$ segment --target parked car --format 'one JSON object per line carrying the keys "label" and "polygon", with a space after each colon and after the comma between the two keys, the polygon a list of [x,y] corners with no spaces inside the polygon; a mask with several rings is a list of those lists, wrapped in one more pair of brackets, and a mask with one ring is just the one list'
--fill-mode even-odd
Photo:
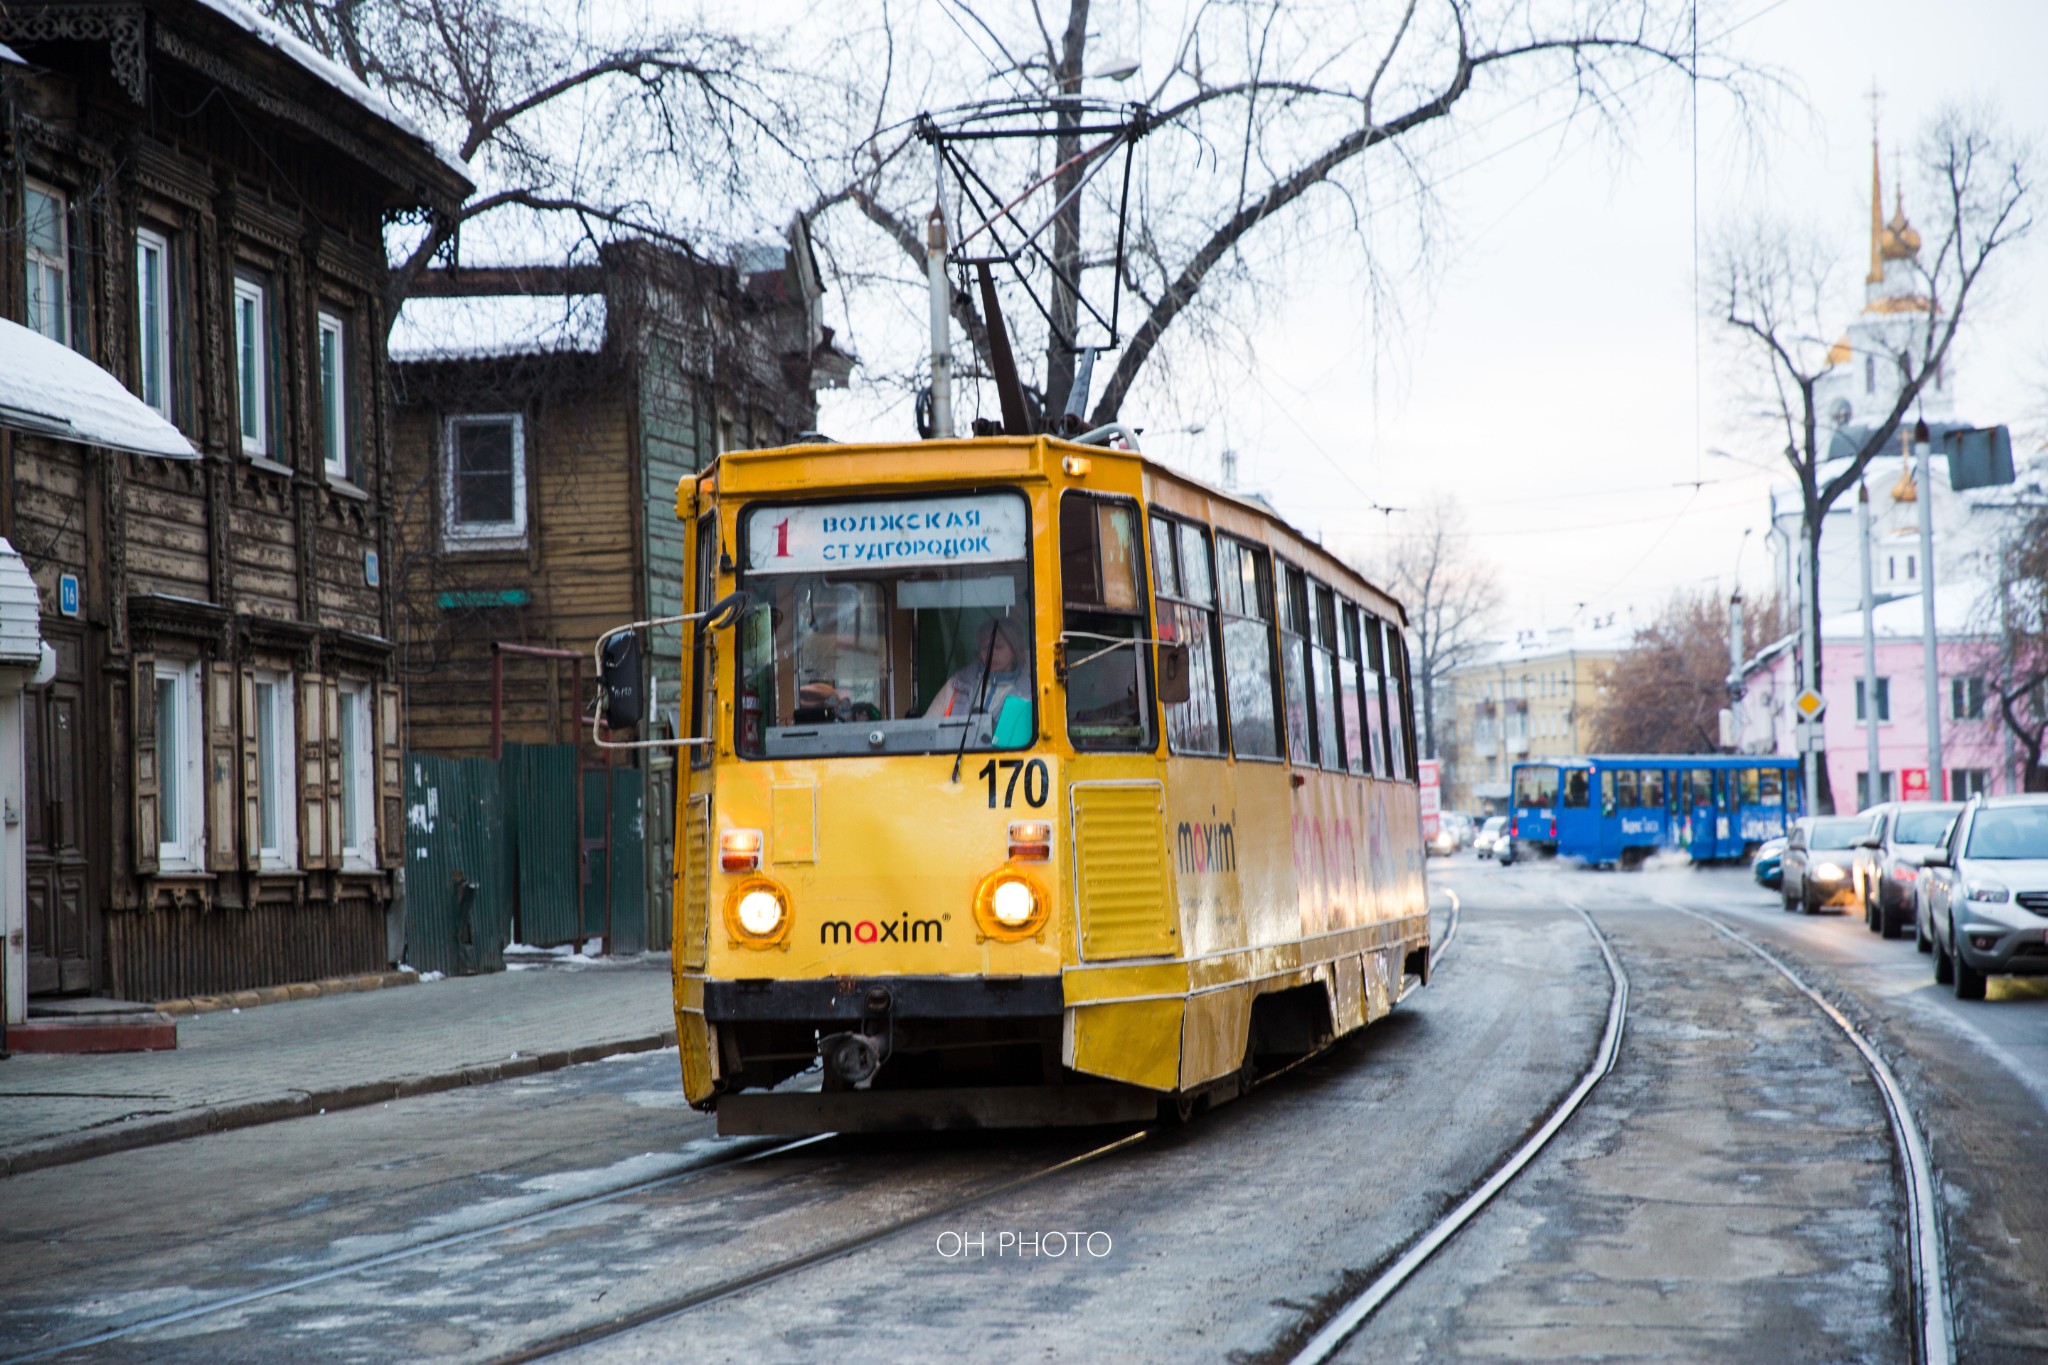
{"label": "parked car", "polygon": [[1508,818],[1499,814],[1487,818],[1481,826],[1473,844],[1474,851],[1481,859],[1494,855],[1497,842],[1504,837]]}
{"label": "parked car", "polygon": [[1920,882],[1926,934],[1931,942],[1936,983],[1952,985],[1958,999],[1982,999],[1991,975],[2048,975],[2048,796],[1974,797],[1952,823],[1941,843],[1923,858],[1924,874]]}
{"label": "parked car", "polygon": [[1781,858],[1781,894],[1785,911],[1802,910],[1810,914],[1829,906],[1855,904],[1855,891],[1852,870],[1856,846],[1870,831],[1872,823],[1868,816],[1841,817],[1805,816],[1795,822]]}
{"label": "parked car", "polygon": [[1787,842],[1786,836],[1778,836],[1766,840],[1759,845],[1752,859],[1752,874],[1760,886],[1775,889],[1780,886],[1782,877],[1781,859]]}
{"label": "parked car", "polygon": [[1437,831],[1426,840],[1425,851],[1428,856],[1436,856],[1447,857],[1456,852],[1459,844],[1455,828],[1446,815],[1439,815]]}
{"label": "parked car", "polygon": [[1897,938],[1917,920],[1915,885],[1921,874],[1923,857],[1934,849],[1963,807],[1960,803],[1914,803],[1891,803],[1874,809],[1874,826],[1856,851],[1854,871],[1858,903],[1863,907],[1866,926],[1886,938]]}

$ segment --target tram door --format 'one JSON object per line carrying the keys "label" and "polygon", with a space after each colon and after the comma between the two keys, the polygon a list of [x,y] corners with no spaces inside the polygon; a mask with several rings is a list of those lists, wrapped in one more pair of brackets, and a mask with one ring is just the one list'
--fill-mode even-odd
{"label": "tram door", "polygon": [[1595,769],[1567,766],[1560,771],[1557,823],[1557,849],[1561,854],[1585,858],[1598,858],[1599,804],[1596,795],[1600,774]]}
{"label": "tram door", "polygon": [[1681,773],[1688,788],[1686,841],[1693,861],[1706,861],[1716,857],[1716,841],[1717,807],[1715,773],[1706,768],[1692,768]]}

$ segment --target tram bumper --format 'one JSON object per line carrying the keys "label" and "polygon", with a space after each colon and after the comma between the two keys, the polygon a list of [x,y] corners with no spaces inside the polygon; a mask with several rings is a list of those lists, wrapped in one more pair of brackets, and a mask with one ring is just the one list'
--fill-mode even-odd
{"label": "tram bumper", "polygon": [[[721,1135],[897,1131],[1085,1125],[1141,1121],[1155,1116],[1157,1096],[1140,1087],[1069,1076],[1049,1084],[1035,1060],[1056,1046],[1066,1007],[1059,976],[883,976],[714,980],[703,982],[703,1017],[733,1060],[745,1067],[749,1040],[816,1038],[821,1087],[809,1090],[804,1077],[790,1077],[769,1088],[731,1089],[715,1097],[715,1110]],[[1025,1064],[992,1075],[963,1076],[945,1064],[972,1055],[980,1048]]]}

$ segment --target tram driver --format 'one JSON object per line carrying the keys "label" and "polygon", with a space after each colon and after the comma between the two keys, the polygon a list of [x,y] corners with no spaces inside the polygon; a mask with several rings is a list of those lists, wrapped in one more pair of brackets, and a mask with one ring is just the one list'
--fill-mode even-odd
{"label": "tram driver", "polygon": [[943,683],[924,713],[926,718],[964,716],[977,712],[995,712],[1008,697],[1028,697],[1028,680],[1024,664],[1025,652],[1017,623],[1008,617],[986,619],[976,631],[976,649],[971,660]]}

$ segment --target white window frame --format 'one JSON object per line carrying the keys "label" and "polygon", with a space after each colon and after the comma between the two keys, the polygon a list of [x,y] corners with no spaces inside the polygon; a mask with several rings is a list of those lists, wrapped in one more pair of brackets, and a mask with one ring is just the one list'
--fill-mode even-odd
{"label": "white window frame", "polygon": [[[523,413],[472,413],[450,417],[444,427],[443,474],[444,542],[450,549],[518,549],[526,546],[527,514],[527,487]],[[456,521],[457,433],[462,426],[509,423],[511,428],[512,518],[499,522],[460,522]]]}
{"label": "white window frame", "polygon": [[343,737],[341,761],[345,769],[340,832],[343,869],[372,870],[376,865],[376,827],[375,766],[372,701],[375,693],[368,682],[343,679],[338,687],[341,717],[353,723],[339,726]]}
{"label": "white window frame", "polygon": [[[137,349],[137,391],[144,403],[168,419],[172,417],[172,369],[170,345],[170,245],[166,235],[140,226],[136,231]],[[152,289],[147,261],[153,253],[156,259],[156,279]],[[154,326],[149,319],[152,303],[157,311]],[[152,342],[156,351],[152,366]]]}
{"label": "white window frame", "polygon": [[[203,852],[205,795],[202,789],[201,737],[204,733],[200,713],[199,661],[159,659],[154,670],[157,686],[169,681],[175,686],[171,725],[166,729],[159,709],[157,749],[159,832],[158,868],[164,872],[198,871],[204,863]],[[174,800],[166,800],[163,778],[167,774],[172,775]],[[172,837],[161,837],[166,830]]]}
{"label": "white window frame", "polygon": [[258,700],[251,723],[262,726],[264,718],[260,699],[263,689],[271,689],[270,733],[254,735],[258,753],[259,777],[275,800],[275,810],[258,789],[258,819],[267,824],[275,817],[275,832],[258,829],[258,863],[262,871],[293,871],[298,865],[299,794],[297,786],[299,745],[295,711],[296,692],[294,676],[287,672],[259,669],[253,673]]}
{"label": "white window frame", "polygon": [[[345,321],[333,312],[321,311],[317,318],[318,344],[316,356],[324,466],[327,477],[336,482],[350,482],[348,396],[348,331]],[[332,383],[330,392],[328,368],[330,345],[332,349]]]}
{"label": "white window frame", "polygon": [[[233,321],[237,410],[241,449],[247,455],[260,458],[269,457],[270,410],[268,376],[270,348],[270,325],[267,287],[260,281],[237,274],[233,289],[234,306]],[[245,328],[245,311],[253,321],[253,338]],[[252,410],[254,431],[250,430]]]}
{"label": "white window frame", "polygon": [[[46,184],[31,180],[26,182],[27,193],[46,196],[55,206],[58,245],[56,256],[32,245],[26,247],[25,255],[30,287],[26,298],[37,297],[37,283],[47,284],[46,275],[54,275],[58,281],[62,297],[58,302],[52,318],[38,316],[26,318],[29,328],[62,345],[71,345],[70,311],[71,297],[69,270],[68,199],[62,192]],[[28,199],[25,194],[23,202],[23,236],[27,240]]]}

